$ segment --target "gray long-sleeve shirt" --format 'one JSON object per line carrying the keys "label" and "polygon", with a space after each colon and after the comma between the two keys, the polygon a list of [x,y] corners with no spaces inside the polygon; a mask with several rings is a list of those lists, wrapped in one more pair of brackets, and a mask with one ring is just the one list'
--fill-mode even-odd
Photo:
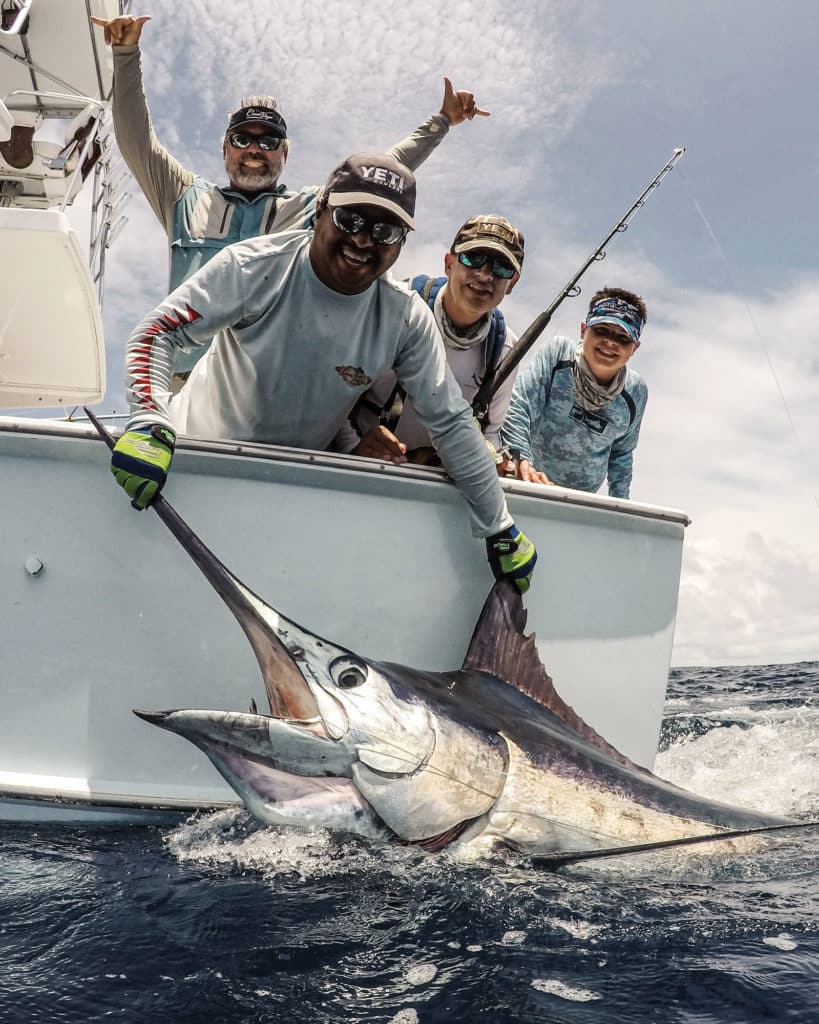
{"label": "gray long-sleeve shirt", "polygon": [[647,388],[642,378],[627,366],[624,392],[595,412],[585,410],[575,402],[573,370],[577,342],[565,337],[553,337],[544,344],[516,380],[508,412],[501,431],[502,443],[516,450],[538,470],[545,472],[553,483],[585,491],[596,491],[607,477],[609,494],[614,497],[629,498],[633,459],[647,398]]}
{"label": "gray long-sleeve shirt", "polygon": [[[433,315],[421,298],[387,276],[379,278],[363,293],[347,296],[331,290],[318,279],[308,257],[313,232],[291,232],[254,239],[225,248],[142,321],[129,338],[126,355],[126,381],[133,411],[129,427],[161,422],[187,434],[271,443],[323,450],[332,440],[358,398],[384,371],[394,367],[424,423],[449,473],[469,504],[474,535],[492,536],[512,524],[494,464],[457,382],[451,374]],[[215,334],[214,344],[192,372],[182,392],[170,401],[169,386],[174,351],[205,345]]]}

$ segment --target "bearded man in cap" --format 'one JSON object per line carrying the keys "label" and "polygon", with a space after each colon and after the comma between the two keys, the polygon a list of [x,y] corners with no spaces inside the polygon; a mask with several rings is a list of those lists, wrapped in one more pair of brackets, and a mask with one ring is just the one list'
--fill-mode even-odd
{"label": "bearded man in cap", "polygon": [[[294,191],[279,183],[289,152],[286,123],[273,96],[246,96],[230,116],[222,146],[229,186],[221,187],[182,166],[158,141],[152,126],[144,91],[139,43],[146,17],[121,16],[109,21],[93,17],[91,21],[105,29],[105,42],[112,45],[114,62],[113,115],[117,143],[128,166],[166,232],[170,248],[170,289],[177,287],[227,245],[262,234],[308,228],[313,224],[319,186],[306,186]],[[425,161],[452,126],[488,113],[479,109],[471,92],[454,89],[447,78],[441,110],[390,150],[391,155],[414,170]],[[188,353],[175,352],[176,390],[205,348]]]}
{"label": "bearded man in cap", "polygon": [[610,497],[629,498],[634,455],[647,398],[647,389],[642,377],[626,365],[638,348],[647,313],[644,300],[633,292],[607,287],[593,295],[585,321],[580,325],[581,343],[555,336],[540,348],[531,363],[519,374],[501,433],[502,442],[517,456],[519,478],[528,482],[554,484],[586,491],[596,491],[607,478]]}
{"label": "bearded man in cap", "polygon": [[[466,400],[471,401],[487,374],[492,374],[518,339],[506,324],[499,305],[519,280],[524,256],[524,235],[505,218],[490,213],[472,217],[461,226],[444,258],[445,277],[435,278],[419,274],[408,283],[431,308],[444,342],[448,364]],[[430,435],[392,369],[377,379],[353,410],[349,428],[345,428],[335,442],[338,449],[360,455],[400,463],[408,460],[429,463],[430,459]],[[493,450],[500,447],[498,434],[511,398],[515,374],[511,374],[493,397],[484,433]]]}
{"label": "bearded man in cap", "polygon": [[[403,286],[386,276],[414,223],[416,185],[411,170],[387,154],[359,152],[332,172],[317,205],[315,230],[263,236],[226,247],[147,316],[130,335],[126,352],[126,385],[133,413],[112,454],[112,471],[137,508],[145,508],[163,486],[171,463],[176,433],[326,450],[362,392],[392,367],[409,395],[447,470],[468,503],[474,536],[485,537],[492,570],[527,590],[536,558],[533,544],[513,526],[491,456],[472,420],[471,410],[450,372],[432,312]],[[170,369],[175,351],[205,346],[213,336],[213,345],[195,367],[180,394],[170,399]]]}

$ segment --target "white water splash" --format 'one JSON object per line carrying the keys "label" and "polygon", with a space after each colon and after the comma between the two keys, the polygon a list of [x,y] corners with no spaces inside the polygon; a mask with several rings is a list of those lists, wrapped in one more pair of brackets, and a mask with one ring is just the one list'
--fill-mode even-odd
{"label": "white water splash", "polygon": [[555,928],[561,929],[573,937],[580,939],[587,940],[592,938],[605,930],[602,925],[594,925],[585,921],[563,920],[553,917],[547,917],[544,922]]}
{"label": "white water splash", "polygon": [[705,797],[763,812],[797,816],[815,816],[819,810],[815,780],[819,775],[819,711],[803,708],[785,720],[759,721],[746,729],[737,725],[713,729],[704,735],[678,743],[658,755],[655,770],[659,776]]}
{"label": "white water splash", "polygon": [[406,1008],[400,1010],[395,1016],[391,1018],[389,1024],[419,1024],[419,1019],[417,1011],[413,1008]]}
{"label": "white water splash", "polygon": [[408,983],[413,986],[417,986],[429,984],[435,977],[438,972],[438,968],[434,964],[429,963],[416,965],[408,969],[406,973],[406,979]]}
{"label": "white water splash", "polygon": [[306,879],[371,868],[378,863],[378,852],[361,843],[323,829],[276,829],[257,825],[240,809],[229,809],[192,818],[169,833],[165,839],[168,849],[179,861],[258,872],[268,876],[294,873]]}
{"label": "white water splash", "polygon": [[786,933],[781,933],[775,937],[766,937],[762,940],[764,944],[771,946],[784,951],[791,951],[797,948],[798,944]]}
{"label": "white water splash", "polygon": [[554,979],[534,979],[530,986],[538,991],[554,995],[567,1001],[580,1002],[587,1002],[601,1000],[602,996],[587,989],[572,987]]}

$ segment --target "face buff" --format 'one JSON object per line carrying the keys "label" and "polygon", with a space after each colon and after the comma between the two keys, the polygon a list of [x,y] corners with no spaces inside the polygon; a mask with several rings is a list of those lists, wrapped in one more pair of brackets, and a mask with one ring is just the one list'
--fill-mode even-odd
{"label": "face buff", "polygon": [[573,371],[575,400],[586,411],[595,411],[614,400],[623,391],[626,378],[626,366],[621,367],[613,379],[608,384],[601,384],[593,374],[583,354],[583,345],[582,340],[577,346]]}
{"label": "face buff", "polygon": [[468,350],[474,345],[485,340],[488,335],[491,324],[492,312],[488,313],[481,317],[477,323],[464,328],[460,328],[453,324],[447,315],[443,305],[443,295],[446,287],[442,287],[435,298],[434,313],[440,327],[445,345],[450,348],[460,350]]}

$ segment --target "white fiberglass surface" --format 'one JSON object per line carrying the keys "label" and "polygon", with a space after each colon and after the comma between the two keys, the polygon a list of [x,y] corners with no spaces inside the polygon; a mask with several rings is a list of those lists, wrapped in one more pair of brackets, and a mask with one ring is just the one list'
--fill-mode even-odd
{"label": "white fiberglass surface", "polygon": [[10,209],[0,209],[0,264],[3,268],[3,304],[0,310],[0,407],[13,408],[62,405],[97,401],[103,396],[105,376],[105,357],[102,325],[90,277],[75,235],[64,214],[57,211]]}
{"label": "white fiberglass surface", "polygon": [[[32,74],[23,62],[0,54],[0,98],[15,90],[39,90],[64,93],[70,90],[82,95],[97,99],[110,97],[113,78],[113,61],[110,48],[103,45],[102,30],[93,29],[89,22],[89,15],[110,19],[119,14],[119,0],[55,0],[33,0],[25,40],[32,60],[37,66],[34,72],[35,84],[32,83]],[[19,58],[25,57],[24,39],[20,36],[3,35],[0,40],[4,47]],[[32,100],[12,98],[8,104],[30,105]],[[61,104],[46,99],[41,102],[48,109]]]}

